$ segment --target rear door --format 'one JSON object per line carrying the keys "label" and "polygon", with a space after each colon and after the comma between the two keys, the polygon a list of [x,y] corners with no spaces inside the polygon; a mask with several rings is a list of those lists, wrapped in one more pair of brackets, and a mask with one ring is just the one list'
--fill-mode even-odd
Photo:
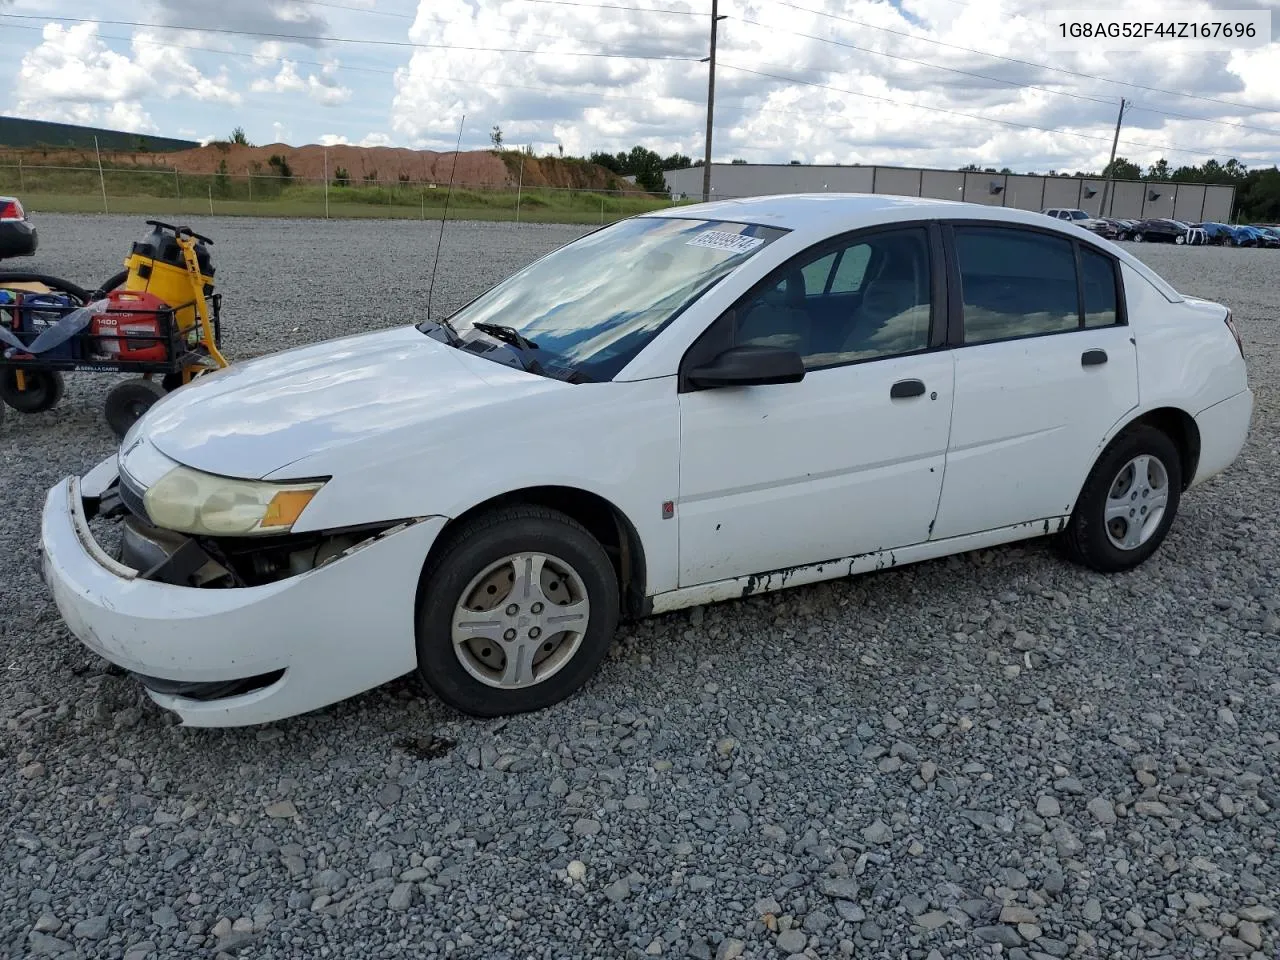
{"label": "rear door", "polygon": [[1138,403],[1136,348],[1126,321],[1119,269],[1114,260],[1097,248],[1051,230],[991,223],[957,223],[946,231],[952,303],[949,332],[955,359],[955,399],[943,490],[933,540],[1068,514],[1107,431]]}

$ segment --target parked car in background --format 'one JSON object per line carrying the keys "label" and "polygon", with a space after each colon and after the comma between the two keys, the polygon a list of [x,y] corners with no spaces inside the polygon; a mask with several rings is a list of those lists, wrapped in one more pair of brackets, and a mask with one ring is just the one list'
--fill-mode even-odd
{"label": "parked car in background", "polygon": [[1249,247],[1261,246],[1264,235],[1259,228],[1252,225],[1237,224],[1233,226],[1235,245]]}
{"label": "parked car in background", "polygon": [[1163,242],[1168,243],[1185,242],[1189,225],[1180,221],[1167,218],[1147,218],[1136,221],[1129,229],[1129,238],[1136,242]]}
{"label": "parked car in background", "polygon": [[1097,232],[1095,228],[1101,221],[1080,208],[1047,208],[1041,211],[1045,215],[1055,219],[1069,221],[1078,226]]}
{"label": "parked car in background", "polygon": [[[87,647],[133,674],[154,700],[191,726],[262,724],[333,703],[415,670],[446,705],[486,717],[548,707],[580,689],[607,655],[619,621],[1050,535],[1072,560],[1101,573],[1133,569],[1159,549],[1185,496],[1238,458],[1254,409],[1243,349],[1228,306],[1181,294],[1129,251],[1032,211],[875,194],[760,196],[677,207],[620,220],[550,252],[450,314],[235,363],[164,396],[139,419],[115,453],[84,474],[61,478],[44,500],[40,556],[45,579],[67,626]],[[528,437],[493,433],[517,405],[525,422],[556,425]],[[1195,564],[1196,537],[1186,534],[1163,566]]]}
{"label": "parked car in background", "polygon": [[1132,239],[1132,229],[1139,221],[1132,219],[1107,217],[1098,219],[1107,225],[1111,234],[1108,239],[1124,241]]}
{"label": "parked car in background", "polygon": [[1193,224],[1195,228],[1203,231],[1210,245],[1234,245],[1234,228],[1228,224],[1210,221]]}
{"label": "parked car in background", "polygon": [[0,196],[0,259],[34,255],[38,246],[38,236],[36,228],[31,222],[20,201],[14,197]]}
{"label": "parked car in background", "polygon": [[1083,227],[1106,239],[1113,240],[1123,239],[1124,226],[1122,221],[1111,218],[1091,218],[1090,220],[1079,222]]}
{"label": "parked car in background", "polygon": [[1175,237],[1175,243],[1184,243],[1188,245],[1208,245],[1208,235],[1204,230],[1195,225],[1188,224],[1186,232],[1183,237]]}
{"label": "parked car in background", "polygon": [[1280,229],[1270,226],[1254,226],[1260,235],[1258,245],[1269,248],[1275,248],[1280,247]]}

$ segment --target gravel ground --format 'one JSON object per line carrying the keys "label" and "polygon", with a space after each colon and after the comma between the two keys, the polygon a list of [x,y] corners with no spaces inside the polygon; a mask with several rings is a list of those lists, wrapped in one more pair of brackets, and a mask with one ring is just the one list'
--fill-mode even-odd
{"label": "gravel ground", "polygon": [[[39,504],[48,485],[109,453],[112,444],[100,414],[105,378],[72,376],[64,404],[39,418],[10,414],[0,433],[6,494],[0,537],[8,561],[1,581],[0,954],[100,957],[772,957],[1247,957],[1274,960],[1280,950],[1280,669],[1279,520],[1280,253],[1148,246],[1131,247],[1186,292],[1229,301],[1243,330],[1258,402],[1250,444],[1234,468],[1188,498],[1165,546],[1138,572],[1109,578],[1068,566],[1039,541],[657,618],[623,630],[612,656],[582,694],[550,711],[493,723],[458,718],[404,680],[323,711],[264,728],[206,731],[177,728],[126,679],[109,673],[61,628],[32,561]],[[420,315],[436,236],[432,224],[223,220],[195,224],[213,236],[232,359]],[[446,234],[436,297],[446,309],[582,228],[453,223]],[[43,216],[38,266],[93,285],[113,272],[142,223],[133,218]]]}

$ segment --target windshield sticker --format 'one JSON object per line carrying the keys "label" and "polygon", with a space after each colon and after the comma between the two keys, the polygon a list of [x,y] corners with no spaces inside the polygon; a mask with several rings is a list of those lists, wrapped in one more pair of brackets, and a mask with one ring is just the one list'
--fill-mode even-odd
{"label": "windshield sticker", "polygon": [[704,231],[688,241],[687,245],[723,250],[735,253],[751,251],[764,244],[764,239],[752,237],[720,231]]}

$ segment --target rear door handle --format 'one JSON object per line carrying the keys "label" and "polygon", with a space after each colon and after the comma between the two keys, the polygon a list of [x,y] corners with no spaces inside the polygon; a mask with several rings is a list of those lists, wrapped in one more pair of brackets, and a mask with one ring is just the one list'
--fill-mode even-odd
{"label": "rear door handle", "polygon": [[1108,359],[1107,353],[1103,350],[1099,349],[1092,349],[1084,352],[1081,359],[1082,366],[1091,366],[1105,364]]}
{"label": "rear door handle", "polygon": [[921,380],[915,379],[909,379],[896,382],[891,386],[890,396],[895,399],[902,398],[907,398],[919,396],[925,394],[925,385]]}

